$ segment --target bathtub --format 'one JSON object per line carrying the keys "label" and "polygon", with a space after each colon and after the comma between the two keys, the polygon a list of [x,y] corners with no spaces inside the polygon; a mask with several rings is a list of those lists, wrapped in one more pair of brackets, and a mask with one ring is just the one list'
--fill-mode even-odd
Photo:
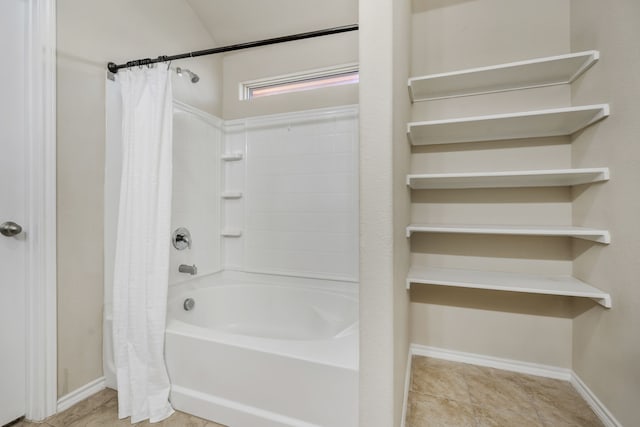
{"label": "bathtub", "polygon": [[[358,389],[358,333],[357,284],[286,277],[226,272],[220,274],[199,278],[170,288],[167,318],[166,343],[166,361],[172,386],[171,401],[176,409],[233,427],[317,426],[330,427],[357,427]],[[186,298],[195,300],[195,307],[187,312],[183,306]]]}

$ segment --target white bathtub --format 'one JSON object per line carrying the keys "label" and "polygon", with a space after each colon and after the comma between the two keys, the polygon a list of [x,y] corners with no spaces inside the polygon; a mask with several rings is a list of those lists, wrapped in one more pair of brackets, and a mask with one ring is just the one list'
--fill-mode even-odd
{"label": "white bathtub", "polygon": [[[358,389],[358,332],[357,287],[354,283],[332,282],[307,279],[226,272],[222,274],[200,278],[170,288],[166,337],[166,360],[172,385],[171,400],[174,408],[233,427],[317,426],[330,427],[357,427]],[[185,312],[183,304],[186,297],[195,299],[195,309]]]}

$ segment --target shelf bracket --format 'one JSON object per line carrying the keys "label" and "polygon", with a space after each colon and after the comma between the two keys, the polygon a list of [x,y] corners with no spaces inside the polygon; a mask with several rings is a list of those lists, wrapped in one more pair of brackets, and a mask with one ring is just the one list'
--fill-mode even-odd
{"label": "shelf bracket", "polygon": [[594,301],[600,305],[608,309],[612,308],[612,304],[611,295],[607,294],[601,298],[590,298]]}

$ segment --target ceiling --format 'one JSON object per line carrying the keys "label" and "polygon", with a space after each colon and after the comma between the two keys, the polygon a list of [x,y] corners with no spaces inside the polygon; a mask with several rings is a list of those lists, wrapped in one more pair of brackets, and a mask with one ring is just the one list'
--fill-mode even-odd
{"label": "ceiling", "polygon": [[213,38],[217,46],[222,46],[239,43],[346,25],[358,23],[358,0],[185,0],[198,16]]}

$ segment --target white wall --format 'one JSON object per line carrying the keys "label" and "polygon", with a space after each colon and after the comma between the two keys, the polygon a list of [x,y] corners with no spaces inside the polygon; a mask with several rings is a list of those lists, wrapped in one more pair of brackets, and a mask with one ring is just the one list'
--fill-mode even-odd
{"label": "white wall", "polygon": [[[411,293],[411,342],[419,344],[570,368],[572,357],[572,318],[574,314],[570,298],[456,289],[425,285],[413,285]],[[413,0],[412,75],[417,76],[566,53],[570,52],[569,37],[569,1],[487,0],[465,1]],[[412,191],[411,222],[454,224],[539,224],[570,225],[572,220],[571,191],[567,188],[533,188],[525,189],[429,190]],[[549,274],[572,274],[571,238],[445,235],[416,233],[411,238],[411,264],[439,267]],[[534,139],[412,147],[411,173],[434,173],[566,168],[571,167],[571,147],[569,138]],[[570,88],[566,85],[552,87],[413,103],[412,120],[428,120],[530,110],[571,105]]]}
{"label": "white wall", "polygon": [[244,119],[227,122],[226,153],[243,153],[243,160],[225,162],[225,192],[242,192],[242,198],[225,200],[225,230],[242,230],[241,237],[225,237],[226,268],[245,271],[354,281],[358,280],[358,158],[357,107],[336,107],[328,109],[312,110]]}
{"label": "white wall", "polygon": [[612,244],[607,246],[574,243],[574,275],[610,293],[614,306],[609,310],[587,304],[580,304],[574,323],[573,346],[573,369],[613,414],[620,424],[626,426],[638,425],[640,417],[640,341],[638,333],[640,322],[640,264],[637,259],[640,252],[640,200],[638,196],[640,145],[640,105],[637,97],[640,86],[640,50],[637,45],[640,38],[640,3],[635,0],[622,0],[614,2],[603,2],[592,0],[571,1],[571,46],[574,51],[597,49],[602,54],[599,62],[573,85],[572,99],[575,104],[610,103],[611,115],[607,119],[577,135],[572,144],[573,167],[608,166],[611,171],[611,180],[599,186],[576,187],[572,195],[574,201],[573,218],[576,225],[609,229],[612,236]]}
{"label": "white wall", "polygon": [[409,117],[406,81],[409,66],[409,1],[366,0],[359,3],[360,80],[360,271],[360,426],[375,427],[399,426],[402,421],[402,403],[408,346],[408,298],[402,282],[408,268],[408,243],[403,231],[408,219],[409,195],[400,183],[409,166],[409,149],[402,137]]}
{"label": "white wall", "polygon": [[221,223],[221,201],[220,197],[222,170],[220,159],[221,146],[223,141],[222,120],[180,104],[174,105],[173,124],[173,187],[171,229],[175,230],[179,227],[185,227],[191,232],[192,244],[190,249],[177,250],[172,245],[170,255],[170,269],[169,284],[176,284],[189,279],[191,275],[178,272],[179,264],[196,265],[199,276],[220,271],[222,267],[222,244],[220,235]]}
{"label": "white wall", "polygon": [[406,376],[408,347],[410,342],[409,319],[410,295],[404,286],[410,263],[410,244],[406,236],[405,226],[410,222],[410,192],[406,185],[406,174],[410,171],[411,159],[411,146],[405,143],[406,133],[406,124],[411,114],[411,106],[406,82],[410,75],[410,69],[412,41],[410,24],[412,9],[410,0],[395,0],[393,14],[393,128],[394,136],[392,141],[393,151],[393,189],[394,215],[393,219],[394,235],[394,280],[393,284],[394,296],[394,423],[400,423],[404,414],[404,395]]}

